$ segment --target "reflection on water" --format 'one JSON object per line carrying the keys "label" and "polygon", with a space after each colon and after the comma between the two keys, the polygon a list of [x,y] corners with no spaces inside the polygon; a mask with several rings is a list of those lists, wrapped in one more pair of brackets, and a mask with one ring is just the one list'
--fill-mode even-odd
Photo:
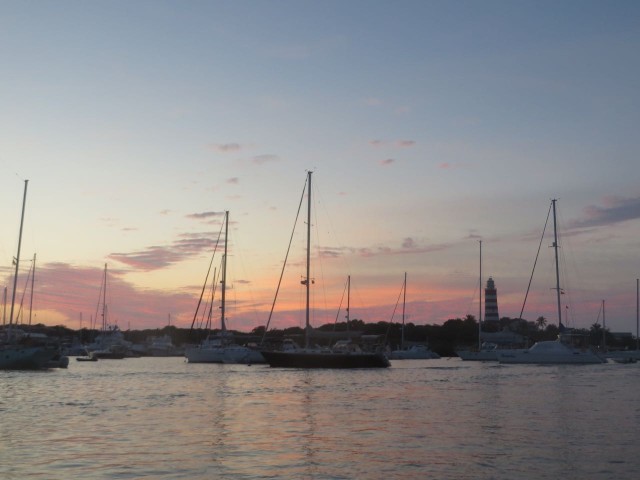
{"label": "reflection on water", "polygon": [[265,366],[187,364],[180,358],[145,358],[71,364],[69,369],[44,372],[0,372],[0,479],[22,479],[28,476],[50,479],[175,478],[284,478],[331,479],[447,478],[466,479],[559,478],[604,479],[625,476],[633,478],[640,463],[636,454],[640,416],[640,369],[637,365],[545,366],[483,364],[452,359],[395,362],[390,369],[337,371],[271,369]]}

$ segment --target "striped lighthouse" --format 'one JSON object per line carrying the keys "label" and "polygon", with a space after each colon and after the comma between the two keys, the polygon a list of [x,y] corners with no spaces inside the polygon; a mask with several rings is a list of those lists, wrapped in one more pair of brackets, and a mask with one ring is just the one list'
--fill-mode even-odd
{"label": "striped lighthouse", "polygon": [[499,323],[499,318],[497,296],[497,290],[496,290],[494,281],[491,277],[486,281],[485,296],[485,323],[494,322]]}

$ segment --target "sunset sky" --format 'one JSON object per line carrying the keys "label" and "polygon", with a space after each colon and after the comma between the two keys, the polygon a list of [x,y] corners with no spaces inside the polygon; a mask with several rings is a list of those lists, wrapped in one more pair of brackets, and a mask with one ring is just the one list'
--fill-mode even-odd
{"label": "sunset sky", "polygon": [[[331,1],[4,1],[0,2],[0,214],[0,271],[10,299],[25,178],[29,180],[17,298],[22,298],[33,254],[37,254],[33,323],[87,327],[95,316],[104,265],[108,264],[108,300],[111,322],[124,329],[161,328],[168,323],[189,328],[225,210],[230,211],[228,327],[246,331],[267,322],[308,170],[313,170],[313,323],[319,325],[336,319],[348,274],[351,278],[351,317],[368,321],[401,321],[398,301],[405,271],[408,277],[406,320],[424,325],[478,313],[479,239],[482,243],[483,283],[491,275],[497,285],[500,316],[518,317],[520,313],[551,199],[558,198],[564,308],[569,326],[585,328],[602,319],[601,304],[605,300],[607,328],[636,333],[636,280],[640,275],[640,54],[640,4],[636,1]],[[298,225],[271,327],[302,325],[304,225]],[[523,318],[556,321],[551,236],[543,242]]]}

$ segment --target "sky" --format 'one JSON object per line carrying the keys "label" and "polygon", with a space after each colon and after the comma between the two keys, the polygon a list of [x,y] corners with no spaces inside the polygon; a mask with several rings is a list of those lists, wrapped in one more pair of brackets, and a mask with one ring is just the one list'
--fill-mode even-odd
{"label": "sky", "polygon": [[[378,1],[374,0],[172,1],[0,1],[0,215],[0,277],[7,289],[4,322],[9,321],[25,179],[28,185],[15,305],[21,321],[78,328],[94,325],[99,317],[99,294],[106,264],[109,322],[125,329],[191,327],[225,212],[229,210],[227,327],[244,331],[266,324],[273,305],[270,329],[304,325],[304,217],[294,226],[308,171],[312,171],[312,325],[345,319],[345,284],[350,276],[349,316],[367,321],[402,321],[402,284],[407,274],[405,321],[430,325],[480,312],[478,289],[491,275],[497,287],[500,316],[557,321],[551,223],[542,235],[552,199],[557,199],[563,322],[578,329],[604,322],[610,330],[637,333],[636,293],[640,250],[640,89],[640,3],[633,1]],[[275,305],[274,300],[290,239],[291,251]],[[36,255],[32,297],[28,281]],[[220,266],[220,249],[213,258],[214,269]]]}

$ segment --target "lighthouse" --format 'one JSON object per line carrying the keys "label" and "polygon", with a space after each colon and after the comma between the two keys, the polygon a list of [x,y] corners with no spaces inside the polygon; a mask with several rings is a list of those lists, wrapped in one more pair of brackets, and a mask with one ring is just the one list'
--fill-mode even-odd
{"label": "lighthouse", "polygon": [[485,294],[485,322],[488,323],[495,322],[496,324],[499,323],[498,305],[497,298],[497,290],[496,290],[494,281],[491,277],[486,281]]}

